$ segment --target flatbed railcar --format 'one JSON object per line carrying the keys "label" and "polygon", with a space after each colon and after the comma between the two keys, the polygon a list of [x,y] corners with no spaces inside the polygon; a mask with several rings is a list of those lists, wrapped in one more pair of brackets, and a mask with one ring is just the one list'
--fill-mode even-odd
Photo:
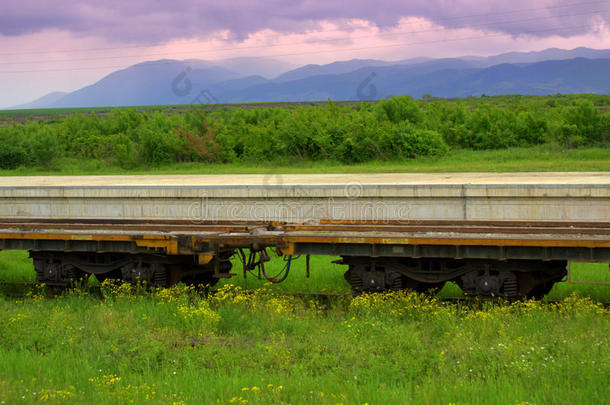
{"label": "flatbed railcar", "polygon": [[0,249],[29,250],[38,280],[50,285],[66,286],[93,273],[98,279],[114,278],[163,286],[179,282],[213,284],[219,279],[236,275],[232,270],[232,257],[237,254],[242,260],[245,269],[263,268],[271,250],[288,257],[299,255],[339,255],[346,268],[345,277],[355,291],[413,289],[419,291],[435,290],[448,281],[455,281],[467,294],[513,298],[522,296],[541,297],[566,276],[569,261],[610,262],[610,173],[498,173],[408,174],[226,175],[7,177],[0,179]]}

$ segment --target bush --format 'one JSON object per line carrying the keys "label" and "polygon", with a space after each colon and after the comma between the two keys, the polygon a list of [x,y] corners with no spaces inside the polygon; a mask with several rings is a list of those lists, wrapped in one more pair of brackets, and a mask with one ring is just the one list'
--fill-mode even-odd
{"label": "bush", "polygon": [[20,166],[29,164],[31,161],[22,131],[22,128],[14,126],[3,130],[0,133],[0,169],[14,169]]}
{"label": "bush", "polygon": [[36,164],[48,169],[52,167],[55,162],[63,155],[63,149],[56,134],[47,126],[41,125],[34,129],[29,135],[29,139],[31,151],[30,154]]}
{"label": "bush", "polygon": [[347,129],[342,141],[337,147],[334,154],[341,162],[351,164],[356,163],[360,163],[383,157],[378,135],[380,131],[379,126],[384,124],[378,124],[372,116],[368,115],[363,115],[360,119],[350,123],[346,123]]}
{"label": "bush", "polygon": [[528,146],[546,143],[548,130],[547,125],[545,121],[535,117],[529,112],[521,112],[517,115],[516,126],[516,133],[518,146]]}
{"label": "bush", "polygon": [[183,161],[183,158],[185,150],[184,145],[180,138],[174,133],[163,133],[150,128],[143,128],[139,135],[139,139],[141,146],[141,155],[144,163],[155,166]]}
{"label": "bush", "polygon": [[120,167],[124,169],[129,169],[136,168],[140,163],[140,153],[138,149],[138,145],[131,138],[125,134],[121,133],[110,137],[112,148],[111,146],[109,161],[111,165]]}
{"label": "bush", "polygon": [[428,156],[441,156],[448,153],[449,147],[439,133],[435,131],[423,129],[418,129],[404,122],[396,126],[389,128],[382,138],[381,142],[388,157],[393,158],[414,158]]}
{"label": "bush", "polygon": [[598,143],[603,142],[607,134],[604,134],[604,120],[602,115],[599,110],[595,107],[591,101],[587,100],[577,100],[573,108],[568,108],[565,113],[565,117],[566,123],[575,127],[579,137],[582,137],[582,144],[592,145]]}
{"label": "bush", "polygon": [[586,141],[585,137],[581,135],[581,133],[576,125],[567,123],[563,123],[559,128],[558,135],[558,139],[563,146],[569,148],[575,148],[584,145]]}
{"label": "bush", "polygon": [[195,108],[189,111],[116,109],[104,114],[77,113],[66,116],[55,115],[41,123],[17,124],[0,129],[0,168],[14,169],[20,166],[52,166],[60,158],[75,160],[95,160],[102,164],[125,168],[134,168],[145,165],[154,166],[183,162],[250,162],[332,160],[348,163],[444,155],[450,146],[477,150],[527,146],[555,142],[570,148],[593,145],[606,146],[610,137],[610,113],[599,112],[607,109],[610,97],[593,95],[560,95],[539,97],[522,96],[474,97],[457,100],[430,99],[423,103],[406,96],[397,96],[374,103],[347,105],[330,102],[321,106],[299,106],[256,108],[223,108],[210,112]]}
{"label": "bush", "polygon": [[406,121],[413,124],[417,124],[423,121],[424,115],[417,102],[407,95],[401,96],[394,96],[389,99],[384,99],[379,102],[378,107],[378,113],[381,119],[386,118],[392,123],[397,124]]}

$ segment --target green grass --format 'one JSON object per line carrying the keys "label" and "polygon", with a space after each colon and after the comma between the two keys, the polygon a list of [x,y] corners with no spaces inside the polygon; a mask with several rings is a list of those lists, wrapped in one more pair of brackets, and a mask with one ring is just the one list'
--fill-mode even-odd
{"label": "green grass", "polygon": [[570,298],[558,307],[536,303],[451,305],[412,295],[390,294],[336,299],[327,310],[316,301],[270,294],[260,290],[253,294],[225,289],[209,299],[184,287],[162,290],[154,294],[131,291],[122,287],[105,287],[105,300],[79,292],[52,299],[35,295],[17,299],[0,295],[0,400],[7,404],[36,402],[116,404],[135,403],[213,403],[266,404],[270,403],[371,404],[471,404],[564,403],[595,404],[607,401],[607,377],[610,372],[609,312],[585,299]]}
{"label": "green grass", "polygon": [[[36,292],[16,298],[0,293],[0,403],[85,403],[114,404],[137,403],[185,403],[257,404],[277,403],[364,404],[432,404],[603,403],[608,396],[607,377],[610,372],[609,310],[574,295],[608,299],[608,287],[558,285],[548,297],[566,299],[560,306],[530,302],[510,304],[493,303],[449,304],[414,295],[394,294],[335,298],[328,301],[277,295],[275,291],[306,291],[349,292],[349,287],[342,277],[344,266],[330,264],[331,257],[313,257],[311,261],[311,279],[306,279],[304,259],[295,261],[288,281],[275,286],[251,276],[244,279],[239,268],[233,269],[239,276],[219,284],[221,292],[208,298],[192,289],[180,286],[150,293],[123,286],[103,286],[104,299],[81,290],[48,299]],[[25,251],[0,252],[1,280],[33,281],[33,267]],[[574,264],[574,279],[610,280],[607,264]],[[274,259],[268,264],[270,274],[279,271],[284,262]],[[454,295],[456,287],[448,285],[440,295]]]}
{"label": "green grass", "polygon": [[347,165],[332,161],[310,161],[238,163],[224,164],[184,163],[141,169],[126,170],[109,166],[102,160],[62,160],[55,169],[22,167],[14,170],[0,170],[0,175],[6,176],[21,175],[97,175],[124,174],[261,174],[284,173],[359,173],[382,172],[522,172],[526,171],[537,172],[564,171],[610,171],[610,148],[595,148],[563,150],[546,145],[532,148],[517,148],[487,151],[457,150],[442,158],[422,158],[399,161],[375,161],[361,164]]}
{"label": "green grass", "polygon": [[19,282],[24,281],[31,282],[35,281],[35,273],[33,267],[32,260],[30,259],[27,251],[10,250],[8,251],[0,251],[0,280],[4,281]]}
{"label": "green grass", "polygon": [[[118,287],[103,287],[104,299],[81,290],[50,299],[35,293],[17,299],[0,290],[0,404],[49,402],[111,404],[144,403],[209,403],[266,404],[270,403],[373,404],[488,404],[557,403],[594,404],[608,402],[610,366],[610,312],[593,303],[597,300],[608,301],[609,286],[557,284],[546,298],[566,300],[558,306],[530,302],[511,304],[485,303],[445,304],[426,297],[398,294],[335,298],[329,302],[273,294],[284,291],[348,293],[349,286],[342,277],[346,267],[330,263],[332,257],[316,256],[311,258],[311,277],[306,279],[304,260],[294,261],[290,277],[284,283],[272,285],[250,274],[244,278],[238,265],[233,270],[238,276],[218,284],[222,292],[209,299],[183,286],[151,294]],[[610,171],[610,151],[602,148],[563,150],[550,146],[492,151],[454,151],[442,158],[345,165],[334,162],[279,162],[228,164],[188,163],[128,171],[110,167],[102,160],[61,160],[55,169],[33,168],[0,171],[0,175],[173,174],[435,172]],[[0,251],[0,281],[34,281],[34,271],[25,251]],[[573,280],[610,281],[608,264],[573,263]],[[74,109],[64,111],[50,110],[0,112],[0,116],[68,114]],[[456,284],[448,283],[438,295],[453,296],[462,294]],[[270,274],[279,271],[284,263],[277,259],[268,264]],[[103,112],[111,109],[79,109],[83,112]],[[245,294],[236,288],[255,291]]]}
{"label": "green grass", "polygon": [[[140,111],[156,110],[163,111],[186,110],[201,109],[214,111],[232,107],[237,108],[261,107],[270,106],[299,107],[305,105],[309,106],[314,105],[324,106],[328,105],[328,101],[307,101],[285,102],[275,102],[227,103],[201,104],[186,104],[164,105],[157,105],[105,107],[78,107],[56,108],[13,109],[0,109],[0,116],[25,116],[34,117],[44,115],[66,115],[74,113],[106,113],[115,110],[134,109]],[[349,105],[360,104],[360,101],[333,101],[334,104],[341,105]]]}
{"label": "green grass", "polygon": [[[328,106],[328,101],[259,102],[233,103],[197,104],[127,106],[112,107],[106,106],[90,107],[46,108],[22,109],[0,109],[0,116],[26,116],[34,118],[43,115],[66,115],[74,113],[105,113],[119,109],[134,109],[140,111],[154,110],[167,111],[202,109],[209,111],[221,110],[229,108],[242,108],[246,109],[255,107],[278,106],[286,107],[315,106]],[[469,106],[477,106],[483,103],[504,108],[523,104],[529,101],[538,101],[543,103],[546,108],[550,108],[549,101],[554,101],[554,104],[571,105],[568,101],[584,98],[591,99],[599,110],[606,111],[608,107],[608,102],[604,95],[592,94],[566,94],[562,95],[531,96],[523,95],[507,95],[476,97],[453,98],[433,97],[420,99],[423,103],[436,102],[461,102]],[[333,105],[358,105],[364,102],[358,101],[332,100]],[[380,100],[371,100],[363,103],[376,104]],[[535,106],[540,109],[540,104]]]}

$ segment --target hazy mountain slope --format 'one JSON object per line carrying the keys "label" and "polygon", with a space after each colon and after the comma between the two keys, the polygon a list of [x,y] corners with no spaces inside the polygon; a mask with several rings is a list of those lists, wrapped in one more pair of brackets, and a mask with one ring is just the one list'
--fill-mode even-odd
{"label": "hazy mountain slope", "polygon": [[533,63],[552,60],[562,60],[578,58],[597,59],[610,59],[610,50],[598,50],[582,47],[569,50],[554,48],[550,48],[542,51],[530,52],[512,52],[483,58],[484,66],[486,67],[506,63],[516,64],[519,63]]}
{"label": "hazy mountain slope", "polygon": [[[526,94],[535,95],[540,95],[560,93],[593,93],[606,94],[610,92],[610,81],[607,76],[610,69],[610,59],[599,59],[593,60],[581,58],[577,59],[549,61],[523,65],[502,64],[486,68],[460,72],[450,71],[438,72],[434,77],[422,78],[420,86],[411,88],[411,92],[418,96],[428,93],[438,96],[453,97],[462,97],[472,95]],[[431,82],[435,79],[436,83]]]}
{"label": "hazy mountain slope", "polygon": [[296,68],[297,66],[280,60],[268,58],[246,57],[234,58],[222,60],[214,63],[214,65],[222,67],[237,73],[241,76],[261,76],[265,78],[272,78]]}
{"label": "hazy mountain slope", "polygon": [[581,57],[592,59],[610,58],[610,50],[598,50],[582,47],[571,50],[552,48],[541,51],[523,52],[513,52],[484,57],[476,56],[468,56],[452,58],[414,58],[391,62],[372,59],[355,59],[347,61],[339,61],[324,65],[311,64],[287,72],[275,78],[274,81],[284,82],[303,79],[314,76],[321,75],[349,73],[365,67],[405,65],[420,65],[424,63],[429,63],[428,67],[436,69],[454,67],[452,66],[438,66],[440,64],[460,61],[470,67],[489,67],[495,65],[507,63],[515,64],[534,63],[549,60],[563,60]]}
{"label": "hazy mountain slope", "polygon": [[396,62],[389,62],[371,59],[355,59],[347,61],[339,61],[324,65],[309,64],[287,72],[275,78],[274,81],[279,82],[284,82],[298,80],[317,75],[340,74],[354,71],[364,67],[377,66],[386,66],[396,64]]}
{"label": "hazy mountain slope", "polygon": [[252,73],[278,71],[286,68],[287,64],[264,58],[237,58],[211,62],[202,60],[164,60],[147,62],[114,72],[95,83],[68,94],[52,93],[17,108],[72,107],[183,104],[219,102],[291,101],[332,99],[341,100],[376,99],[398,94],[409,94],[417,98],[428,93],[436,96],[451,97],[486,94],[541,94],[593,92],[598,93],[610,93],[608,76],[610,51],[581,48],[566,50],[552,48],[538,52],[524,52],[508,53],[487,57],[471,57],[436,59],[418,58],[389,62],[371,59],[357,59],[321,65],[308,65],[283,73],[271,80],[268,75]]}
{"label": "hazy mountain slope", "polygon": [[43,108],[56,102],[68,94],[68,93],[64,92],[52,92],[45,95],[37,99],[27,103],[11,107],[9,109],[24,109]]}
{"label": "hazy mountain slope", "polygon": [[[521,65],[504,64],[485,68],[451,68],[434,70],[426,69],[421,66],[397,66],[366,68],[340,75],[323,75],[282,83],[266,83],[250,87],[223,97],[237,102],[268,101],[324,100],[328,98],[339,100],[375,99],[387,97],[396,94],[407,94],[418,97],[428,94],[444,97],[460,97],[485,94],[542,94],[569,93],[610,93],[610,81],[607,74],[610,70],[610,59],[591,60],[580,58],[562,61],[550,61]],[[368,83],[364,81],[374,75]]]}
{"label": "hazy mountain slope", "polygon": [[239,77],[236,73],[220,67],[212,66],[198,68],[196,63],[192,61],[156,61],[139,64],[126,69],[114,72],[92,85],[83,88],[69,94],[52,104],[55,107],[123,106],[128,105],[181,104],[190,103],[201,90],[214,83]]}

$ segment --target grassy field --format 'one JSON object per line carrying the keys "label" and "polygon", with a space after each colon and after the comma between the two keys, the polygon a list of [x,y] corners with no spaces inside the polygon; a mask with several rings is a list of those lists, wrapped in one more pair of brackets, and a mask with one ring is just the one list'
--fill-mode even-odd
{"label": "grassy field", "polygon": [[[294,102],[261,102],[239,103],[233,103],[195,104],[157,105],[131,106],[95,107],[44,108],[24,109],[10,109],[0,110],[0,116],[26,116],[32,118],[43,116],[56,115],[66,115],[76,113],[91,113],[104,114],[119,109],[134,109],[140,111],[156,110],[169,112],[176,111],[191,110],[195,107],[209,111],[220,110],[228,108],[243,108],[280,107],[293,107],[295,108],[305,106],[324,106],[328,104],[328,101],[298,101]],[[335,104],[342,105],[353,105],[360,104],[360,101],[334,101]],[[370,101],[370,103],[376,103],[376,101]]]}
{"label": "grassy field", "polygon": [[0,170],[0,175],[8,176],[21,175],[98,175],[121,174],[265,174],[288,173],[352,173],[387,172],[535,172],[562,171],[610,171],[610,148],[592,148],[564,150],[545,145],[538,147],[486,151],[456,150],[441,158],[423,158],[398,161],[376,161],[360,164],[347,165],[332,161],[278,161],[274,162],[218,164],[202,163],[180,163],[146,169],[125,170],[115,167],[109,167],[105,162],[92,159],[88,160],[65,159],[52,169],[20,167],[14,170]]}
{"label": "grassy field", "polygon": [[[225,284],[217,295],[207,297],[184,286],[147,293],[125,286],[103,285],[104,298],[78,291],[55,298],[44,298],[36,293],[21,299],[0,294],[0,403],[89,403],[118,404],[147,402],[183,404],[187,403],[258,404],[276,403],[369,404],[407,403],[438,404],[604,403],[608,397],[607,377],[610,373],[609,310],[573,293],[601,292],[574,286],[558,287],[550,294],[567,298],[559,305],[524,302],[512,304],[447,304],[429,298],[399,293],[334,299],[329,303],[316,300],[277,295],[273,289],[347,292],[340,267],[318,259],[312,261],[312,279],[306,284],[302,264],[295,266],[293,277],[282,286],[269,286],[252,278],[236,278],[234,287]],[[0,256],[2,279],[32,280],[31,265],[23,252],[3,252]],[[583,277],[608,278],[608,267],[581,267],[578,272]],[[253,293],[243,291],[257,286]]]}
{"label": "grassy field", "polygon": [[[70,403],[123,404],[132,403],[185,404],[306,404],[599,404],[608,402],[610,366],[610,311],[597,302],[610,300],[610,287],[558,283],[544,299],[562,301],[559,305],[537,302],[497,303],[484,302],[448,303],[433,298],[402,293],[334,297],[330,299],[287,296],[281,292],[307,292],[350,293],[350,289],[343,276],[346,267],[330,263],[333,257],[311,257],[311,278],[305,276],[304,260],[295,261],[289,278],[283,284],[270,284],[251,275],[244,279],[239,266],[234,267],[237,277],[219,282],[220,293],[210,296],[184,286],[148,292],[125,285],[102,285],[100,289],[79,289],[50,299],[44,289],[34,288],[24,297],[12,295],[16,287],[0,286],[0,405],[19,403]],[[197,162],[153,165],[139,164],[129,171],[101,157],[61,157],[48,164],[0,171],[0,175],[233,174],[412,172],[497,172],[610,171],[610,149],[602,148],[563,149],[553,142],[541,146],[478,151],[453,148],[445,156],[348,164],[330,160],[286,158],[279,160],[240,160],[226,164]],[[26,252],[0,252],[0,281],[34,281],[34,270]],[[0,111],[0,126],[35,121],[52,124],[71,114],[74,110]],[[585,281],[610,281],[608,264],[572,263],[573,279]],[[438,296],[461,296],[461,290],[449,282]],[[78,111],[110,116],[113,109],[83,109]],[[271,274],[280,270],[283,261],[274,259],[269,265]],[[173,114],[181,106],[164,106],[161,111]],[[93,277],[89,285],[100,285]]]}

